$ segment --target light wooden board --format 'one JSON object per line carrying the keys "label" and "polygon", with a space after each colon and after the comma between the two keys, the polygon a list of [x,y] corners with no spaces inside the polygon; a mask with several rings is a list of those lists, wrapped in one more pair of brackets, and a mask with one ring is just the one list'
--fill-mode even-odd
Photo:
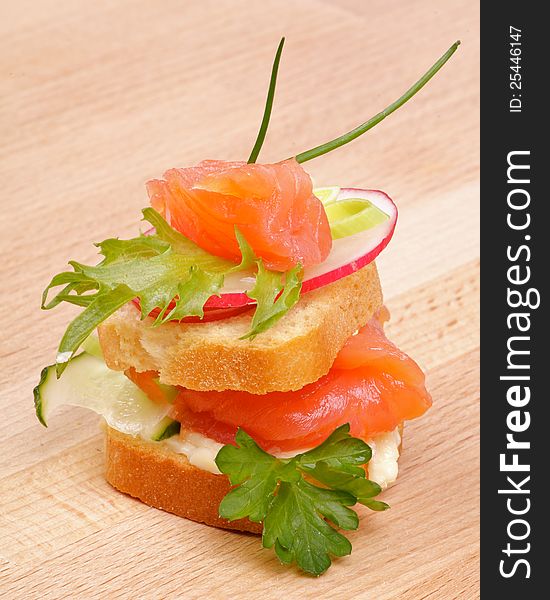
{"label": "light wooden board", "polygon": [[[129,1],[9,0],[0,6],[0,71],[1,75],[0,166],[2,176],[1,275],[0,566],[0,596],[11,599],[106,598],[285,598],[470,599],[478,597],[478,161],[478,9],[476,1],[288,0]],[[378,261],[387,303],[393,315],[388,334],[426,368],[435,405],[424,418],[407,426],[399,482],[383,496],[393,509],[380,515],[361,511],[361,528],[350,535],[355,550],[317,581],[281,566],[270,552],[261,550],[257,538],[208,528],[147,507],[112,490],[103,479],[102,441],[97,419],[78,409],[62,410],[45,431],[33,416],[32,391],[42,366],[51,362],[71,310],[39,311],[40,290],[68,259],[93,260],[94,250],[89,242],[137,231],[140,208],[146,204],[144,182],[169,167],[191,165],[204,158],[240,159],[247,156],[260,119],[273,52],[283,33],[287,38],[272,122],[261,160],[276,161],[336,136],[389,104],[458,37],[464,43],[449,65],[411,103],[352,145],[307,164],[316,182],[385,189],[399,204],[400,218],[394,240]]]}

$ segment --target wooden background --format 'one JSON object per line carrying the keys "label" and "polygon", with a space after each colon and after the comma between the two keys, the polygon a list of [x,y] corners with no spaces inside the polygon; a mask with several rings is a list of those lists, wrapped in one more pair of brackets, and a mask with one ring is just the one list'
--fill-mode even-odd
{"label": "wooden background", "polygon": [[[478,596],[478,60],[478,6],[474,0],[385,0],[147,1],[3,0],[0,10],[1,136],[1,270],[0,569],[0,596],[11,599],[106,598],[276,598],[471,599]],[[399,205],[400,219],[394,240],[378,261],[387,304],[393,314],[388,334],[426,368],[435,405],[423,419],[407,426],[399,483],[383,495],[393,508],[385,514],[363,513],[360,529],[350,535],[355,551],[316,581],[280,565],[255,537],[211,529],[147,507],[112,490],[103,479],[102,437],[96,417],[77,409],[61,410],[46,431],[34,418],[31,394],[42,367],[54,361],[56,345],[72,312],[70,307],[43,314],[39,309],[40,291],[68,259],[94,260],[93,241],[136,233],[141,209],[147,201],[143,182],[170,167],[191,165],[204,158],[242,159],[248,156],[260,120],[273,53],[282,34],[287,36],[272,122],[261,161],[280,160],[344,132],[392,102],[458,37],[464,42],[451,62],[412,102],[350,146],[306,164],[316,182],[385,189]]]}

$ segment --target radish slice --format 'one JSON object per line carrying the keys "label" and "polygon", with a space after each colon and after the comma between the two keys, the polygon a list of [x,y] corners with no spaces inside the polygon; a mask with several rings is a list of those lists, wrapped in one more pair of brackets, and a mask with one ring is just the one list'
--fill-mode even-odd
{"label": "radish slice", "polygon": [[[333,282],[358,270],[373,261],[389,242],[394,231],[398,213],[397,208],[389,196],[382,191],[351,188],[342,188],[334,202],[351,199],[366,199],[390,218],[373,227],[350,236],[334,240],[330,254],[323,263],[305,269],[302,287],[302,293],[308,292]],[[254,273],[247,275],[241,272],[226,277],[221,297],[212,297],[205,303],[205,310],[216,308],[226,308],[252,304],[256,302],[246,296],[245,291],[254,285]]]}
{"label": "radish slice", "polygon": [[[304,269],[302,293],[317,289],[355,272],[373,261],[389,242],[394,232],[398,214],[397,207],[388,195],[378,190],[366,190],[355,188],[341,188],[336,198],[331,198],[331,204],[350,199],[366,200],[388,216],[384,221],[370,228],[347,237],[334,239],[330,254],[324,262],[318,265]],[[201,322],[220,319],[239,313],[228,310],[225,314],[219,309],[232,309],[243,308],[255,304],[255,300],[248,297],[245,292],[251,289],[255,282],[254,272],[237,272],[226,276],[221,296],[211,296],[204,305],[205,317],[209,311],[220,311],[212,314],[212,319],[204,318]],[[139,308],[139,302],[136,298],[135,303]],[[325,188],[332,191],[339,188]],[[194,323],[198,318],[190,318]]]}
{"label": "radish slice", "polygon": [[[197,323],[198,322],[207,322],[221,320],[238,315],[252,309],[252,305],[242,305],[238,306],[225,308],[210,308],[204,311],[203,319],[197,316],[192,316],[184,317],[181,322]],[[156,319],[160,312],[160,308],[154,308],[148,315]],[[140,306],[139,299],[134,299],[133,301],[139,309]]]}

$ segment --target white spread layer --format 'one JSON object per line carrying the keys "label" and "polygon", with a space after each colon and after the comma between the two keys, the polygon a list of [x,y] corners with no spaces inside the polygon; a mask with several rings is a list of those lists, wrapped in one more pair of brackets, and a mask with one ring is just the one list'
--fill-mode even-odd
{"label": "white spread layer", "polygon": [[167,439],[160,443],[166,444],[171,450],[179,454],[184,454],[192,465],[215,474],[221,474],[214,460],[217,454],[223,445],[197,432],[186,432],[184,436],[176,435]]}
{"label": "white spread layer", "polygon": [[[383,489],[396,480],[398,472],[399,447],[401,440],[399,431],[396,427],[396,430],[376,436],[368,443],[372,449],[372,457],[368,465],[368,475],[370,479],[378,483]],[[218,452],[223,445],[196,432],[187,432],[184,437],[174,436],[158,443],[166,444],[173,451],[179,454],[184,454],[192,465],[215,474],[220,474],[214,460]],[[281,453],[275,454],[281,458],[287,458],[299,453],[307,451],[307,448],[293,453]]]}
{"label": "white spread layer", "polygon": [[401,437],[398,427],[395,430],[375,436],[372,440],[368,442],[372,450],[372,457],[368,465],[368,478],[378,483],[383,489],[392,483],[397,479],[398,471],[399,448],[401,441]]}

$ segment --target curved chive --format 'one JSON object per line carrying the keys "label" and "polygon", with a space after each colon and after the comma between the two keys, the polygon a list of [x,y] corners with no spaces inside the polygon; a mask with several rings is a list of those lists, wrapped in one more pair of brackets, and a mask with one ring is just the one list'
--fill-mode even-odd
{"label": "curved chive", "polygon": [[355,139],[376,125],[404,104],[420,90],[441,68],[445,64],[460,45],[460,41],[456,41],[441,57],[422,77],[397,100],[382,111],[361,125],[347,133],[333,140],[298,154],[295,158],[297,162],[302,163],[327,153]]}
{"label": "curved chive", "polygon": [[265,139],[266,134],[271,114],[275,90],[278,69],[281,55],[285,40],[282,36],[277,50],[273,64],[267,99],[261,124],[256,141],[247,163],[255,163]]}

